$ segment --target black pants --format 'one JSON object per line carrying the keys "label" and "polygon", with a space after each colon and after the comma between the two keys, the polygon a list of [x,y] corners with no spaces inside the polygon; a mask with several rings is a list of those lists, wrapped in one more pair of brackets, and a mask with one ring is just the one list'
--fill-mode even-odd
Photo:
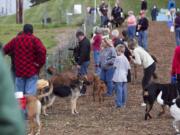
{"label": "black pants", "polygon": [[148,67],[144,69],[144,75],[142,81],[142,87],[144,91],[145,85],[146,87],[149,83],[151,79],[151,78],[155,72],[156,68],[156,66],[155,61],[153,64]]}
{"label": "black pants", "polygon": [[180,74],[177,74],[177,89],[180,95]]}

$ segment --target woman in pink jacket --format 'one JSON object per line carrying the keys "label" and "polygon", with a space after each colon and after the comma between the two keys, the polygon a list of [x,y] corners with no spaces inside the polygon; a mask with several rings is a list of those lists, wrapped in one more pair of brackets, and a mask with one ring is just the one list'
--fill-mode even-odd
{"label": "woman in pink jacket", "polygon": [[128,14],[129,15],[127,19],[128,31],[128,35],[129,39],[133,39],[135,37],[136,29],[137,21],[135,16],[134,15],[133,11],[129,11]]}

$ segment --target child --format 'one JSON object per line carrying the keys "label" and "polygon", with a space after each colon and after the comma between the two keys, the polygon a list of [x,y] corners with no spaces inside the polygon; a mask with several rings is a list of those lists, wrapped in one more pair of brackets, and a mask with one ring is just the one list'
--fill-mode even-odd
{"label": "child", "polygon": [[116,48],[117,54],[117,56],[114,63],[115,71],[113,77],[113,79],[112,79],[115,84],[116,99],[115,100],[116,106],[117,108],[121,108],[121,107],[125,106],[127,99],[127,80],[128,70],[130,70],[130,65],[128,60],[124,54],[125,50],[125,46],[123,44],[119,44]]}

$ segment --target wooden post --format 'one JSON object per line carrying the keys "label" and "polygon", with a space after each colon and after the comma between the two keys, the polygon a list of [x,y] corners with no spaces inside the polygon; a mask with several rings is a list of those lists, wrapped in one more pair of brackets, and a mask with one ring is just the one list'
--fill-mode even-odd
{"label": "wooden post", "polygon": [[16,23],[18,24],[22,24],[23,22],[23,0],[16,0]]}

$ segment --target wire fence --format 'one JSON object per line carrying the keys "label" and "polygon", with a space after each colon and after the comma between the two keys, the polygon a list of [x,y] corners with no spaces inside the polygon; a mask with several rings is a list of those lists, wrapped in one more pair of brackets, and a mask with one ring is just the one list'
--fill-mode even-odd
{"label": "wire fence", "polygon": [[50,77],[48,73],[46,71],[48,67],[52,66],[56,68],[58,72],[61,72],[67,69],[71,69],[74,63],[73,60],[73,51],[68,49],[70,48],[74,48],[76,47],[78,43],[75,34],[76,36],[76,31],[80,30],[84,32],[88,37],[92,31],[94,25],[93,20],[94,15],[92,14],[86,14],[84,18],[84,23],[80,26],[73,32],[69,33],[67,38],[66,41],[68,42],[65,42],[59,46],[52,52],[47,54],[47,57],[45,66],[43,70],[45,70],[45,72],[43,72],[41,76],[45,77],[47,80]]}

